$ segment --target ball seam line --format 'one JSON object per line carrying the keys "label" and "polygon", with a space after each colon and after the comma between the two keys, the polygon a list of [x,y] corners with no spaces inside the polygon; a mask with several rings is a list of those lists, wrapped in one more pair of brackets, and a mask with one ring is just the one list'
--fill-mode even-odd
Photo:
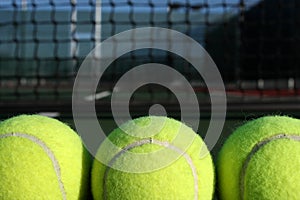
{"label": "ball seam line", "polygon": [[240,199],[243,200],[244,198],[244,197],[245,177],[247,168],[250,161],[255,154],[256,153],[267,144],[273,141],[279,140],[282,139],[288,139],[300,142],[300,135],[293,135],[283,134],[279,134],[268,138],[266,138],[259,142],[255,144],[250,152],[247,156],[245,160],[242,165],[242,169],[240,175]]}
{"label": "ball seam line", "polygon": [[[140,140],[128,145],[125,147],[113,157],[109,163],[109,166],[113,166],[112,165],[123,153],[136,147],[141,146],[147,144],[154,144],[168,148],[182,155],[183,156],[190,167],[194,178],[194,200],[198,200],[198,177],[196,168],[191,158],[186,152],[175,146],[167,142],[156,140],[152,138],[148,138],[150,139],[146,139]],[[106,189],[107,191],[106,185],[106,181],[110,168],[108,167],[107,166],[104,174],[103,185],[103,195],[104,199],[107,199],[106,194]]]}
{"label": "ball seam line", "polygon": [[0,134],[0,139],[11,137],[18,137],[27,139],[36,144],[40,146],[44,151],[50,159],[54,168],[58,181],[60,190],[62,197],[63,200],[67,200],[66,193],[61,177],[61,170],[58,161],[55,156],[53,152],[51,150],[43,141],[36,137],[35,136],[23,133],[7,133],[5,134]]}

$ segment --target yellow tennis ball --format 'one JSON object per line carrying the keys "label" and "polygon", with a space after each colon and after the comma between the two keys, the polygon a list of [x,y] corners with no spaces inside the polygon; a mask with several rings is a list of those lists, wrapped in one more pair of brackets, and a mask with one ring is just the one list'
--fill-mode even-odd
{"label": "yellow tennis ball", "polygon": [[238,128],[232,134],[225,143],[219,154],[217,167],[218,183],[220,199],[225,200],[280,200],[287,199],[292,200],[300,199],[300,120],[283,116],[266,116],[249,122]]}
{"label": "yellow tennis ball", "polygon": [[[176,120],[165,117],[152,116],[150,117],[143,117],[127,122],[112,132],[101,145],[96,156],[99,160],[95,159],[92,168],[92,191],[95,200],[107,199],[116,200],[120,199],[124,200],[153,199],[151,200],[162,199],[207,200],[211,200],[213,196],[214,186],[214,168],[210,154],[201,138],[190,128],[184,124]],[[110,141],[119,148],[110,151],[109,149]],[[108,159],[109,166],[103,163],[101,156]],[[171,158],[175,160],[169,164],[163,162]],[[160,169],[151,170],[154,166],[158,166],[163,164]],[[190,144],[185,150],[185,144]],[[141,157],[136,158],[137,154]]]}
{"label": "yellow tennis ball", "polygon": [[37,115],[21,115],[6,120],[0,123],[0,175],[1,179],[0,190],[0,199],[11,200],[55,199],[68,200],[73,200],[84,199],[88,193],[89,165],[89,155],[85,149],[80,138],[70,127],[55,119]]}

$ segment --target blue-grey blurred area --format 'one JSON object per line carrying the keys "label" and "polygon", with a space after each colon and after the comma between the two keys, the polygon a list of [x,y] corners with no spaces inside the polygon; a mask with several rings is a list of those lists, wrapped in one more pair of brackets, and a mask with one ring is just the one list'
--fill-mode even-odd
{"label": "blue-grey blurred area", "polygon": [[[37,12],[27,11],[21,11],[1,10],[0,13],[1,33],[0,44],[1,66],[0,68],[1,76],[34,76],[38,75],[45,76],[54,76],[56,72],[63,73],[68,72],[67,61],[65,65],[56,61],[68,60],[70,57],[70,37],[69,24],[55,25],[51,22],[51,11],[41,11]],[[69,12],[57,11],[55,14],[55,18],[65,22],[69,21]],[[56,66],[56,64],[62,64],[62,66]]]}
{"label": "blue-grey blurred area", "polygon": [[[241,3],[246,4],[245,8],[249,9],[257,4],[258,0],[176,0],[105,0],[101,1],[93,0],[15,0],[13,1],[0,1],[0,79],[4,79],[27,78],[28,80],[41,79],[47,80],[63,78],[74,78],[83,58],[99,43],[98,39],[103,40],[120,32],[134,28],[152,26],[164,27],[179,31],[190,36],[206,48],[212,56],[224,77],[230,79],[238,64],[238,45],[239,35],[238,17],[241,11]],[[163,52],[152,50],[144,50],[123,56],[110,71],[109,76],[122,72],[131,68],[135,65],[147,62],[161,62],[173,66],[182,72],[188,74],[188,79],[197,79],[196,72],[181,59]],[[101,5],[98,9],[96,5]]]}

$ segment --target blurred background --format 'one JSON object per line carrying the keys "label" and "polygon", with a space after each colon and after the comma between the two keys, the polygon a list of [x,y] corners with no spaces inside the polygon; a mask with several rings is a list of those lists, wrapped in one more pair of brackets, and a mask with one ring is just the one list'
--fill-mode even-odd
{"label": "blurred background", "polygon": [[[93,48],[107,38],[123,31],[135,28],[154,26],[168,28],[179,31],[193,38],[205,48],[215,62],[221,74],[226,88],[227,102],[227,116],[222,135],[213,151],[215,157],[223,141],[236,127],[248,120],[264,115],[278,114],[299,117],[300,105],[300,2],[295,0],[157,0],[6,0],[0,0],[0,118],[4,119],[20,113],[38,113],[58,118],[68,123],[74,128],[72,113],[72,91],[76,74],[83,60]],[[115,60],[104,73],[99,83],[95,105],[99,122],[107,134],[116,126],[111,114],[111,93],[118,80],[129,70],[138,65],[153,62],[165,64],[175,69],[187,79],[197,94],[201,113],[200,125],[198,132],[204,138],[210,118],[211,104],[206,85],[201,76],[187,61],[174,54],[155,49],[143,49],[128,53]],[[141,87],[132,94],[129,106],[132,118],[148,114],[151,105],[160,104],[164,106],[169,117],[180,118],[180,106],[174,94],[167,88],[154,84],[148,84]]]}

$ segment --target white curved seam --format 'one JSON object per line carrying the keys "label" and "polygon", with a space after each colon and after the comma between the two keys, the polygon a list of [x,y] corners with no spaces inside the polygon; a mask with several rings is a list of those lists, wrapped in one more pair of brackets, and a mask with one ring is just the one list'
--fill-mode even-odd
{"label": "white curved seam", "polygon": [[0,134],[0,139],[11,137],[18,137],[27,139],[40,146],[44,151],[50,159],[54,168],[58,181],[60,190],[62,197],[63,200],[67,200],[66,193],[61,177],[61,172],[59,164],[54,154],[51,150],[43,141],[38,138],[34,136],[22,133],[8,133],[6,134]]}

